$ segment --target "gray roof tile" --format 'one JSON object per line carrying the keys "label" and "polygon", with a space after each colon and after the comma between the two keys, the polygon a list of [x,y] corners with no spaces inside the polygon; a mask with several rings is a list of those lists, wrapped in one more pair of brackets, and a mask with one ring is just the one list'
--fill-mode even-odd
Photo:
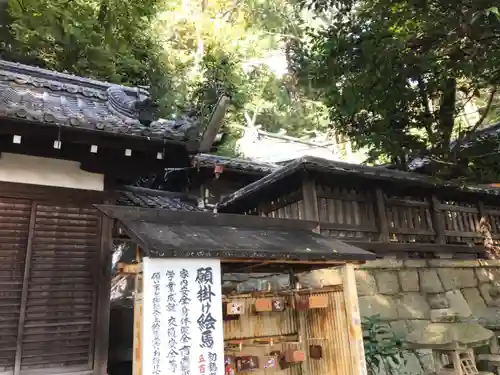
{"label": "gray roof tile", "polygon": [[196,140],[199,136],[198,124],[194,119],[185,117],[174,120],[157,119],[149,123],[139,120],[140,115],[147,112],[154,116],[155,109],[146,90],[115,85],[109,83],[0,60],[0,117],[23,120],[51,125],[98,130],[103,132],[181,141]]}
{"label": "gray roof tile", "polygon": [[199,154],[194,157],[194,163],[202,167],[212,167],[216,165],[221,165],[227,168],[244,172],[255,172],[260,173],[264,175],[268,174],[282,167],[281,166],[273,163],[261,163],[243,159],[233,158],[216,155],[208,154]]}
{"label": "gray roof tile", "polygon": [[162,209],[172,211],[202,211],[202,209],[198,208],[195,199],[181,193],[174,193],[165,191],[136,187],[127,186],[119,189],[117,196],[116,204],[121,206]]}

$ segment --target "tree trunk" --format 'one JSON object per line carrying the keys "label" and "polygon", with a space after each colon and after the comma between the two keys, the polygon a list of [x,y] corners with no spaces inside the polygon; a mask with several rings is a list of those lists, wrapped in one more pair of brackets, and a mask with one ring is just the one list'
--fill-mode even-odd
{"label": "tree trunk", "polygon": [[456,78],[450,78],[445,80],[442,89],[442,94],[440,102],[439,119],[439,143],[437,146],[438,153],[444,157],[448,156],[450,153],[450,142],[454,126],[455,118],[456,96]]}

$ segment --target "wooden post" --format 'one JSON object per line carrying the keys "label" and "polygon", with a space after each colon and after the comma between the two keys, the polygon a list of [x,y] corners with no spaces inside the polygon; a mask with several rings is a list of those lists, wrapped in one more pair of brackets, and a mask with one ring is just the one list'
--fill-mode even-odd
{"label": "wooden post", "polygon": [[359,308],[356,284],[354,266],[352,263],[347,263],[342,268],[342,275],[344,299],[347,318],[349,343],[349,350],[351,354],[351,375],[367,375],[367,370],[364,349],[363,336],[361,324],[361,318]]}
{"label": "wooden post", "polygon": [[431,200],[432,218],[436,239],[436,243],[441,245],[446,244],[445,229],[445,224],[444,219],[443,212],[440,207],[440,202],[436,195],[432,195]]}
{"label": "wooden post", "polygon": [[375,192],[376,194],[376,203],[379,226],[380,233],[379,238],[379,242],[389,242],[390,235],[389,232],[389,228],[386,211],[384,194],[382,188],[376,188]]}
{"label": "wooden post", "polygon": [[[136,274],[135,279],[134,308],[134,326],[133,330],[134,334],[133,341],[133,366],[132,375],[142,375],[142,326],[143,304],[143,289],[142,266],[140,272]],[[136,253],[136,258],[139,264],[140,260],[139,248],[137,248]]]}
{"label": "wooden post", "polygon": [[480,218],[480,221],[483,217],[486,221],[487,219],[487,215],[484,203],[483,201],[479,201],[478,204],[478,210]]}
{"label": "wooden post", "polygon": [[113,219],[103,215],[101,217],[101,246],[99,256],[99,263],[97,297],[97,302],[95,330],[95,341],[93,363],[94,361],[94,374],[99,375],[103,375],[107,374],[107,368],[109,337],[110,300],[111,280],[111,261],[112,245]]}
{"label": "wooden post", "polygon": [[304,219],[309,221],[313,221],[318,223],[317,227],[314,231],[320,234],[319,214],[317,198],[316,191],[316,183],[314,179],[307,175],[303,177],[302,187],[302,191],[304,204]]}
{"label": "wooden post", "polygon": [[21,367],[23,347],[23,343],[27,304],[31,266],[34,234],[36,219],[36,214],[37,206],[36,202],[32,202],[30,217],[29,229],[26,253],[25,258],[23,282],[22,286],[21,299],[16,346],[15,362],[14,369],[14,375],[19,375],[21,371]]}

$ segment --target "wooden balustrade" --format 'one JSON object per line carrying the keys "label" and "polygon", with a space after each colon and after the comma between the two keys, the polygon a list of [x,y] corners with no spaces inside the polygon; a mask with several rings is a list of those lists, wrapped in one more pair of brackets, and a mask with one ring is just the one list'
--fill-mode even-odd
{"label": "wooden balustrade", "polygon": [[393,252],[420,253],[434,254],[440,252],[450,252],[454,254],[474,254],[474,257],[483,252],[483,237],[478,227],[482,216],[486,217],[491,225],[493,240],[500,240],[500,206],[488,206],[479,201],[475,203],[442,200],[435,195],[421,196],[391,195],[378,188],[351,188],[336,186],[324,186],[308,181],[302,185],[302,189],[260,204],[248,213],[280,218],[300,219],[318,222],[319,231],[324,235],[354,242],[364,248],[384,254]]}

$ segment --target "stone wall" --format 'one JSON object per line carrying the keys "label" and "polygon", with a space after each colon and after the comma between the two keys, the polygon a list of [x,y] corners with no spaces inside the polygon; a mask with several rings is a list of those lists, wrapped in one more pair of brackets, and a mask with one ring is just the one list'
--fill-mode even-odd
{"label": "stone wall", "polygon": [[[466,319],[477,319],[481,322],[496,320],[500,313],[500,261],[478,261],[445,259],[425,260],[408,260],[384,259],[369,262],[356,270],[356,276],[360,308],[363,317],[379,314],[384,321],[388,322],[396,334],[403,337],[413,330],[432,321],[441,321],[450,315]],[[432,373],[432,361],[429,351],[420,351],[415,354],[408,354],[406,368],[397,373],[403,375],[422,375]]]}

